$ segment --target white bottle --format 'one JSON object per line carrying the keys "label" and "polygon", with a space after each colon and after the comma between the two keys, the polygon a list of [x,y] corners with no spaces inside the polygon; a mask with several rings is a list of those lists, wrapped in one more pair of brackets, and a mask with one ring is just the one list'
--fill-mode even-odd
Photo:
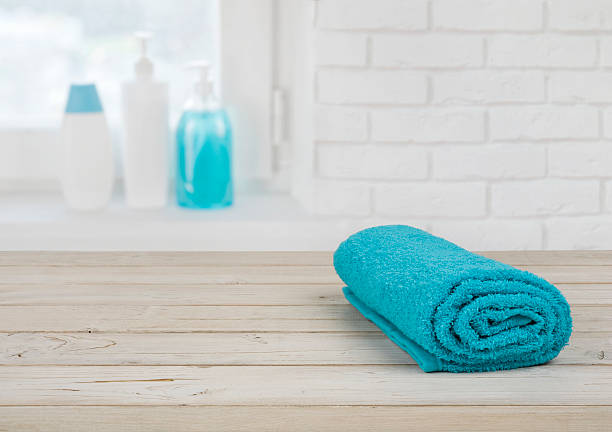
{"label": "white bottle", "polygon": [[112,148],[109,130],[95,85],[91,84],[71,85],[61,132],[62,162],[60,178],[65,199],[72,209],[85,211],[102,209],[107,205],[111,197],[114,175]]}
{"label": "white bottle", "polygon": [[169,137],[168,122],[168,84],[153,80],[153,64],[146,56],[146,44],[152,35],[148,33],[135,33],[141,44],[141,56],[135,64],[135,80],[122,84],[122,96],[124,173],[126,200],[129,207],[138,208],[155,208],[165,206],[167,202],[168,186],[168,141]]}

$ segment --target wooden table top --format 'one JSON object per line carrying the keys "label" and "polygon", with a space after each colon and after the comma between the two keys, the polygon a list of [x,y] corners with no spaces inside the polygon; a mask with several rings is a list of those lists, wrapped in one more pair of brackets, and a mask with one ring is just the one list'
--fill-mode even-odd
{"label": "wooden table top", "polygon": [[571,304],[575,328],[569,346],[548,365],[501,372],[471,374],[423,373],[411,358],[347,303],[341,293],[342,284],[331,265],[331,253],[309,252],[248,253],[138,252],[1,252],[0,257],[0,431],[253,431],[260,430],[337,431],[341,430],[516,431],[529,425],[530,430],[609,430],[612,419],[612,252],[491,252],[483,254],[535,273],[556,284]]}

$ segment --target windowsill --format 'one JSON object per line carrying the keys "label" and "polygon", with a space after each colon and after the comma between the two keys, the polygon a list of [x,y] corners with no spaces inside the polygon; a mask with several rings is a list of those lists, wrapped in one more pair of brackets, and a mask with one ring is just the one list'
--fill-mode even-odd
{"label": "windowsill", "polygon": [[58,192],[16,192],[0,194],[0,249],[7,250],[249,250],[333,250],[346,236],[362,227],[365,221],[352,219],[309,215],[295,200],[283,194],[249,195],[237,197],[235,205],[226,209],[203,211],[182,209],[172,205],[160,210],[129,210],[120,197],[115,198],[106,210],[87,214],[68,210]]}

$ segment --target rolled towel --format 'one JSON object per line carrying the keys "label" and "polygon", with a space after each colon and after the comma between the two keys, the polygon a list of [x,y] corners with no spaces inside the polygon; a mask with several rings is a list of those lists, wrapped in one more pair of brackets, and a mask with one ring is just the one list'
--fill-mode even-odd
{"label": "rolled towel", "polygon": [[339,246],[334,255],[334,266],[339,276],[347,285],[344,289],[345,296],[364,316],[372,321],[392,340],[411,355],[424,371],[472,372],[501,370],[536,365],[552,360],[568,342],[572,329],[572,324],[569,305],[563,296],[552,284],[533,274],[472,253],[450,242],[410,226],[397,225],[368,228],[351,236]]}

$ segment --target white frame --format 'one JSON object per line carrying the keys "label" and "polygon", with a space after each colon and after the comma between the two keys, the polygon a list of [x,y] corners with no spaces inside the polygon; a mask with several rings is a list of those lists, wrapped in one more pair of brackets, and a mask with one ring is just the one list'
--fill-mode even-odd
{"label": "white frame", "polygon": [[313,56],[316,0],[278,0],[277,17],[278,44],[276,48],[277,74],[277,85],[287,91],[286,116],[287,121],[285,145],[280,149],[281,159],[288,168],[284,174],[289,178],[287,182],[292,195],[307,209],[313,209],[315,156],[314,147],[314,61]]}
{"label": "white frame", "polygon": [[[218,0],[220,57],[218,62],[221,75],[221,97],[227,107],[234,125],[234,162],[237,191],[260,190],[286,190],[289,185],[286,173],[281,175],[274,162],[275,151],[272,141],[272,110],[276,63],[274,40],[276,25],[277,0]],[[46,190],[58,188],[56,164],[56,145],[58,137],[58,129],[30,127],[24,128],[0,129],[0,190]]]}

